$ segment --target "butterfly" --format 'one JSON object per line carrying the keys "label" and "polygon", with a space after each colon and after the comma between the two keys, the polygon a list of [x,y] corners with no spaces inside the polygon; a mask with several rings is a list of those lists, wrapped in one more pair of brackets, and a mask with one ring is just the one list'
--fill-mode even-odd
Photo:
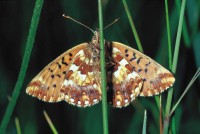
{"label": "butterfly", "polygon": [[[26,93],[46,102],[54,102],[65,101],[73,105],[80,107],[87,107],[96,104],[101,100],[102,96],[101,82],[100,55],[100,46],[99,44],[100,36],[98,31],[95,31],[91,42],[87,43],[83,43],[72,48],[62,54],[44,68],[29,84],[26,90]],[[117,42],[113,42],[105,41],[106,64],[107,84],[107,95],[108,101],[113,107],[120,108],[128,106],[136,97],[141,96],[150,96],[157,95],[172,86],[175,81],[173,74],[149,57],[136,50],[121,43]]]}

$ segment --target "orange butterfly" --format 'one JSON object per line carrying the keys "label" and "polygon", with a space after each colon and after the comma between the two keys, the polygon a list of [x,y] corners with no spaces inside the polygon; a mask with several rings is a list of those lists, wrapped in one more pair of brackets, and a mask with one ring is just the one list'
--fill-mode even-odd
{"label": "orange butterfly", "polygon": [[[26,90],[28,94],[36,97],[44,101],[51,102],[56,102],[64,100],[70,104],[75,105],[81,107],[85,107],[93,105],[97,103],[101,100],[101,83],[100,60],[99,35],[99,31],[96,31],[91,42],[89,43],[83,43],[65,52],[52,62],[43,69],[29,84]],[[163,67],[147,56],[134,49],[127,46],[123,44],[116,42],[105,42],[106,58],[107,80],[107,84],[108,98],[114,107],[120,108],[126,106],[131,102],[138,96],[149,96],[156,95],[164,91],[173,85],[175,79],[171,73]]]}
{"label": "orange butterfly", "polygon": [[[101,99],[102,92],[101,89],[101,82],[100,59],[99,32],[95,31],[91,42],[78,45],[67,51],[62,54],[43,69],[29,84],[26,90],[28,94],[38,98],[41,100],[49,102],[58,102],[64,100],[70,104],[75,105],[79,107],[84,107],[91,106],[98,103]],[[175,81],[174,75],[149,57],[136,50],[125,45],[121,43],[115,42],[109,42],[105,41],[106,62],[107,80],[107,89],[108,101],[115,107],[119,108],[127,106],[138,96],[149,96],[156,95],[164,91],[168,88],[172,86]]]}

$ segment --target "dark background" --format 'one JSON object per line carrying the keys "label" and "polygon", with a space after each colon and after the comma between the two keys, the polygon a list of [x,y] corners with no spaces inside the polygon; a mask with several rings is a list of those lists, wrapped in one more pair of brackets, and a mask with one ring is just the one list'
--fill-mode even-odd
{"label": "dark background", "polygon": [[[84,134],[102,133],[102,120],[101,103],[86,109],[74,107],[65,102],[55,103],[46,103],[27,95],[25,92],[26,87],[32,78],[50,62],[65,51],[81,43],[90,41],[92,37],[93,33],[82,26],[62,17],[63,13],[67,14],[85,24],[95,30],[98,26],[98,8],[97,1],[91,0],[78,1],[62,0],[45,0],[42,10],[32,53],[29,65],[21,93],[8,127],[7,133],[16,133],[16,128],[14,118],[18,116],[22,133],[53,133],[45,120],[42,110],[46,110],[52,121],[59,133],[86,133]],[[2,120],[6,107],[8,103],[8,99],[12,92],[17,79],[24,52],[26,40],[35,2],[24,0],[19,1],[15,0],[0,0],[0,121]],[[168,69],[168,55],[165,16],[164,0],[127,0],[128,5],[143,47],[145,54],[151,57]],[[185,17],[190,41],[188,44],[182,37],[176,76],[176,82],[174,86],[174,102],[177,101],[199,66],[200,66],[200,37],[199,26],[200,0],[187,0]],[[108,106],[109,126],[110,133],[141,133],[143,120],[144,109],[147,109],[147,133],[159,133],[159,110],[156,104],[154,97],[146,98],[140,97],[129,106],[127,108],[117,109]],[[105,26],[117,18],[121,19],[104,31],[104,36],[106,40],[117,41],[128,45],[138,50],[122,1],[110,0],[111,1],[104,0],[103,6],[104,22]],[[186,95],[176,111],[176,128],[178,133],[196,133],[200,132],[200,103],[199,78],[194,84]],[[169,7],[172,43],[173,51],[174,47],[179,15],[179,11],[174,1],[169,0]],[[163,107],[165,107],[167,91],[162,96]]]}

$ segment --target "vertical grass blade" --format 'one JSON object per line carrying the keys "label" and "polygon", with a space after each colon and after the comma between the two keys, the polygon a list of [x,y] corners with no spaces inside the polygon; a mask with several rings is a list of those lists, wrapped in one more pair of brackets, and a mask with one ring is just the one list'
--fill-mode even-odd
{"label": "vertical grass blade", "polygon": [[144,52],[142,47],[141,42],[137,33],[137,31],[132,18],[127,4],[126,1],[127,0],[122,0],[123,4],[127,14],[129,21],[129,22],[131,26],[132,31],[134,35],[138,48],[140,52]]}
{"label": "vertical grass blade", "polygon": [[172,69],[172,57],[171,42],[171,36],[170,32],[171,34],[170,29],[169,19],[168,6],[168,0],[165,0],[165,8],[166,18],[167,32],[168,44],[168,48],[169,62],[169,68]]}
{"label": "vertical grass blade", "polygon": [[51,129],[53,134],[58,134],[58,132],[52,122],[46,111],[44,109],[43,113],[45,117],[45,118],[47,121]]}
{"label": "vertical grass blade", "polygon": [[100,51],[101,67],[101,74],[102,90],[102,108],[103,124],[103,132],[104,134],[108,134],[108,121],[107,104],[107,94],[106,85],[107,87],[106,80],[108,79],[106,79],[105,60],[104,38],[103,31],[103,20],[102,5],[102,1],[100,0],[98,0],[98,9],[99,23],[100,39]]}
{"label": "vertical grass blade", "polygon": [[146,130],[147,118],[147,113],[145,109],[144,113],[144,117],[143,124],[142,134],[146,134]]}
{"label": "vertical grass blade", "polygon": [[160,134],[162,134],[163,128],[163,116],[162,112],[163,114],[162,110],[163,112],[162,107],[162,97],[160,95],[160,100],[159,113],[160,114],[159,117],[159,122],[160,130]]}
{"label": "vertical grass blade", "polygon": [[[173,61],[172,68],[172,72],[175,73],[176,73],[177,66],[178,60],[179,50],[180,46],[180,42],[182,30],[183,21],[185,8],[186,2],[186,0],[183,0],[182,3],[181,8],[179,21],[177,34],[175,46]],[[166,108],[165,113],[165,117],[167,120],[168,121],[169,121],[169,114],[171,106],[173,93],[173,89],[171,89],[170,91],[169,89],[167,100]],[[167,124],[164,124],[164,126],[163,133],[166,134],[168,133],[168,128],[169,122],[167,122]],[[166,121],[164,122],[166,123]]]}
{"label": "vertical grass blade", "polygon": [[15,122],[17,133],[17,134],[21,134],[21,130],[19,120],[16,116],[15,121]]}
{"label": "vertical grass blade", "polygon": [[25,50],[19,74],[14,90],[11,97],[11,101],[9,101],[9,103],[7,107],[0,126],[0,133],[5,133],[6,129],[8,124],[17,100],[19,96],[25,76],[29,61],[33,45],[36,32],[38,24],[41,11],[43,3],[43,0],[37,0],[35,4],[35,8],[34,9],[32,18],[30,26]]}
{"label": "vertical grass blade", "polygon": [[178,28],[178,30],[176,40],[174,54],[173,60],[172,71],[174,73],[176,73],[177,66],[178,60],[179,50],[180,46],[180,42],[182,30],[184,16],[186,1],[187,0],[183,0],[182,2],[179,21]]}
{"label": "vertical grass blade", "polygon": [[[190,47],[191,40],[190,39],[188,29],[186,23],[186,21],[187,20],[183,19],[183,33],[182,31],[184,41],[186,46],[189,47]],[[181,1],[179,0],[174,1],[176,2],[176,5],[178,9],[178,14],[180,10]]]}

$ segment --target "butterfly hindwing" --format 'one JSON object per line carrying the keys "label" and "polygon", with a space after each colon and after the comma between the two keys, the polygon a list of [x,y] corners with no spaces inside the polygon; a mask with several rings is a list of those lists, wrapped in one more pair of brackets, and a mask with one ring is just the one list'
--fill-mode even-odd
{"label": "butterfly hindwing", "polygon": [[143,96],[150,96],[158,94],[162,92],[168,88],[172,86],[175,80],[171,72],[170,72],[159,64],[149,57],[134,49],[120,43],[116,42],[112,42],[113,49],[114,48],[115,48],[119,50],[124,57],[132,67],[138,75],[142,78],[143,82],[142,88],[140,94],[138,95]]}
{"label": "butterfly hindwing", "polygon": [[115,107],[119,108],[127,106],[131,102],[138,96],[142,87],[142,84],[143,82],[141,78],[138,74],[129,63],[122,53],[115,47],[112,47],[112,55],[113,61],[115,64],[112,71],[112,85],[113,85],[110,90],[114,91],[113,92],[113,96],[112,103],[113,107]]}

